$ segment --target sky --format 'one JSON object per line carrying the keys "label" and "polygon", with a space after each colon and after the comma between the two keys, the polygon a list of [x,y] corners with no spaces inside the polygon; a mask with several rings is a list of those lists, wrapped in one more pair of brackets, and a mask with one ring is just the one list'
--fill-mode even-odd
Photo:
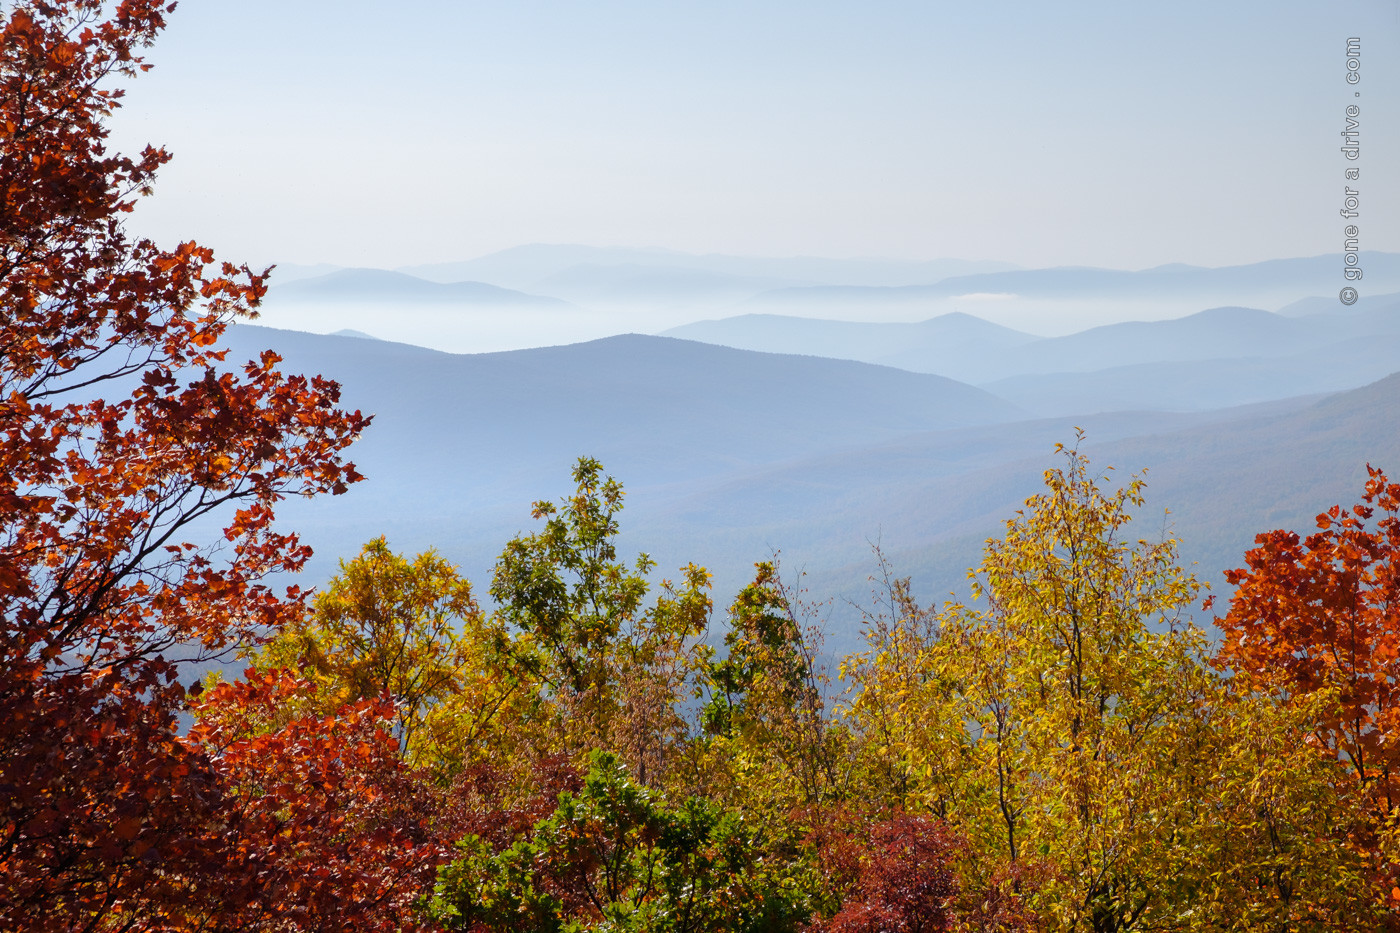
{"label": "sky", "polygon": [[[183,0],[146,60],[156,67],[132,83],[112,136],[118,149],[161,143],[175,155],[131,225],[161,242],[195,238],[237,261],[395,266],[459,260],[533,242],[645,247],[738,255],[992,259],[1028,266],[1085,265],[1135,269],[1176,262],[1215,266],[1341,251],[1344,187],[1359,191],[1361,248],[1400,252],[1400,0],[1128,3],[747,2],[571,2],[428,0],[399,4],[353,0]],[[1340,151],[1348,106],[1359,107],[1360,159],[1349,163]],[[1346,39],[1361,39],[1358,83],[1347,84]]]}

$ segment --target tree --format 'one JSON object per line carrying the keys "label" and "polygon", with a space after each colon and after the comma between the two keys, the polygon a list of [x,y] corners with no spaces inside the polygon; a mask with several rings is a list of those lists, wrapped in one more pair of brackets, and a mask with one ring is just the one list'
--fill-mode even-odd
{"label": "tree", "polygon": [[355,559],[340,562],[340,572],[315,598],[309,616],[285,629],[260,651],[255,663],[260,669],[297,668],[318,685],[317,705],[326,716],[348,703],[391,696],[395,705],[395,730],[406,756],[415,763],[461,766],[463,756],[492,729],[503,709],[521,717],[527,712],[514,706],[523,694],[518,680],[509,674],[507,633],[496,621],[486,619],[472,595],[470,584],[451,565],[431,550],[409,560],[391,551],[383,536],[367,543]]}
{"label": "tree", "polygon": [[452,930],[551,933],[562,931],[670,931],[690,933],[797,930],[810,911],[802,890],[793,884],[789,865],[771,863],[756,830],[739,815],[705,799],[691,797],[671,807],[662,795],[636,782],[610,753],[594,752],[581,789],[560,796],[556,810],[510,846],[499,851],[480,838],[464,840],[462,857],[442,870],[430,914]]}
{"label": "tree", "polygon": [[769,683],[778,703],[789,706],[800,704],[810,691],[811,663],[804,650],[802,635],[773,562],[761,562],[755,565],[756,577],[736,598],[731,608],[725,643],[728,650],[726,658],[709,666],[711,698],[702,715],[707,731],[729,735],[746,720],[761,720],[756,688]]}
{"label": "tree", "polygon": [[1308,711],[1312,745],[1345,764],[1347,791],[1359,809],[1353,824],[1336,826],[1333,832],[1372,861],[1376,903],[1386,906],[1390,926],[1400,929],[1400,863],[1395,846],[1394,827],[1400,800],[1400,559],[1400,484],[1390,482],[1380,469],[1369,467],[1362,502],[1347,510],[1335,505],[1316,517],[1316,531],[1305,538],[1284,529],[1260,534],[1245,556],[1246,566],[1226,573],[1235,590],[1226,617],[1217,620],[1224,636],[1217,661],[1232,671],[1242,690],[1266,701]]}
{"label": "tree", "polygon": [[1101,932],[1140,929],[1156,914],[1181,909],[1159,869],[1192,821],[1178,805],[1192,772],[1177,771],[1178,749],[1200,729],[1199,700],[1207,691],[1203,633],[1184,617],[1200,585],[1177,564],[1175,540],[1133,540],[1125,534],[1133,510],[1143,506],[1143,480],[1134,477],[1113,490],[1106,475],[1096,476],[1078,450],[1061,448],[1066,465],[1046,472],[1046,492],[1028,500],[1026,510],[1008,523],[1003,539],[989,541],[972,590],[988,599],[985,613],[955,612],[942,632],[951,652],[972,662],[955,675],[963,685],[975,757],[995,780],[996,817],[1016,858],[1034,854],[1049,862],[1056,876],[1033,901],[1067,929]]}
{"label": "tree", "polygon": [[852,707],[870,755],[888,761],[867,771],[905,776],[913,801],[945,815],[978,854],[964,870],[979,885],[1000,872],[1036,869],[1046,877],[1027,901],[1055,929],[1100,932],[1144,929],[1184,908],[1168,866],[1194,826],[1189,807],[1204,764],[1184,751],[1203,731],[1202,702],[1209,694],[1202,633],[1182,617],[1197,592],[1197,583],[1175,563],[1175,541],[1134,541],[1125,534],[1133,510],[1143,504],[1142,481],[1135,478],[1113,489],[1078,450],[1059,447],[1065,465],[1045,473],[1046,490],[1007,523],[1004,537],[988,541],[980,568],[969,575],[986,608],[948,604],[931,625],[924,612],[895,599],[904,618],[878,636],[863,665],[874,673]]}
{"label": "tree", "polygon": [[[265,275],[214,261],[212,252],[190,241],[169,249],[126,237],[122,220],[170,156],[151,146],[134,158],[107,151],[105,122],[122,99],[112,80],[146,69],[139,54],[163,28],[170,6],[150,0],[38,0],[9,4],[0,16],[0,782],[7,790],[0,816],[0,926],[81,929],[141,903],[187,896],[174,882],[213,856],[195,846],[189,828],[220,803],[205,753],[176,737],[175,718],[185,694],[175,657],[209,657],[298,613],[299,591],[278,594],[263,581],[267,574],[301,568],[309,553],[293,536],[273,530],[274,506],[283,496],[341,492],[360,476],[341,454],[369,420],[337,408],[338,386],[324,379],[282,374],[272,352],[241,367],[226,366],[218,338],[230,322],[251,316],[265,289]],[[217,513],[226,523],[219,541],[186,541],[192,523]]]}
{"label": "tree", "polygon": [[828,682],[820,661],[821,632],[814,626],[805,626],[801,620],[802,603],[782,581],[776,561],[755,563],[755,579],[739,593],[729,611],[725,644],[728,650],[724,660],[708,663],[704,673],[709,699],[701,713],[701,725],[710,736],[701,743],[706,770],[724,772],[733,800],[754,811],[785,820],[789,809],[814,806],[838,795],[844,776],[844,732],[831,723],[823,689]]}
{"label": "tree", "polygon": [[960,887],[951,867],[950,851],[954,845],[945,828],[929,818],[902,814],[868,827],[868,844],[862,845],[848,837],[827,845],[827,860],[836,863],[836,873],[845,882],[841,906],[833,917],[817,928],[830,933],[939,933],[955,929],[954,901]]}
{"label": "tree", "polygon": [[679,586],[664,580],[654,606],[644,606],[650,587],[646,576],[655,566],[646,554],[639,555],[631,568],[617,560],[616,539],[624,489],[596,460],[581,457],[572,472],[577,491],[559,507],[547,501],[534,502],[533,517],[546,520],[542,531],[509,541],[497,564],[491,589],[501,620],[520,634],[512,649],[523,676],[535,681],[554,718],[551,750],[562,748],[581,763],[594,748],[619,753],[644,784],[657,785],[671,766],[672,753],[689,735],[679,709],[708,653],[700,640],[709,627],[709,573],[694,564],[682,568]]}
{"label": "tree", "polygon": [[219,685],[199,699],[198,719],[189,739],[210,752],[225,795],[218,820],[196,828],[202,846],[220,855],[221,871],[185,877],[195,907],[185,906],[177,928],[231,930],[379,931],[391,933],[433,929],[432,924],[415,920],[415,904],[431,890],[437,867],[450,859],[452,841],[460,831],[440,787],[401,761],[398,741],[390,734],[397,717],[396,705],[386,697],[349,702],[327,717],[314,711],[317,686],[283,669],[263,673],[250,668],[244,681]]}
{"label": "tree", "polygon": [[1337,830],[1354,823],[1354,809],[1345,792],[1346,776],[1338,759],[1321,753],[1308,739],[1321,703],[1282,704],[1235,679],[1216,685],[1198,740],[1179,749],[1183,763],[1194,765],[1195,781],[1182,787],[1183,809],[1192,819],[1192,828],[1156,870],[1185,909],[1179,916],[1184,930],[1286,930],[1337,931],[1386,928],[1376,915],[1365,863]]}

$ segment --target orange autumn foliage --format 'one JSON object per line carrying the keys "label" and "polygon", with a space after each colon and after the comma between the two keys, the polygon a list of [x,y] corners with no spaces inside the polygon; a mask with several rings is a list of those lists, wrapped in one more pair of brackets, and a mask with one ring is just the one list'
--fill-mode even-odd
{"label": "orange autumn foliage", "polygon": [[1218,621],[1225,636],[1219,659],[1251,682],[1299,697],[1332,690],[1334,698],[1316,724],[1317,739],[1341,756],[1373,805],[1386,814],[1398,804],[1400,769],[1400,484],[1390,482],[1381,470],[1370,468],[1362,502],[1348,511],[1336,505],[1316,517],[1317,531],[1305,538],[1282,529],[1258,535],[1255,548],[1246,553],[1247,567],[1226,573],[1235,590],[1227,616]]}
{"label": "orange autumn foliage", "polygon": [[1370,465],[1362,502],[1348,510],[1335,505],[1316,517],[1317,531],[1305,537],[1281,529],[1256,536],[1256,547],[1246,553],[1247,566],[1226,574],[1236,587],[1227,616],[1217,621],[1224,636],[1217,660],[1248,688],[1286,705],[1304,704],[1311,718],[1312,740],[1324,756],[1343,765],[1342,795],[1353,807],[1350,823],[1333,827],[1338,841],[1369,863],[1375,902],[1384,910],[1384,929],[1400,929],[1400,864],[1395,823],[1400,800],[1400,486]]}
{"label": "orange autumn foliage", "polygon": [[[274,505],[285,496],[341,492],[360,475],[341,455],[369,420],[338,408],[338,386],[329,380],[282,373],[272,352],[238,366],[227,360],[218,340],[229,323],[251,316],[265,290],[265,274],[215,261],[211,251],[190,241],[168,249],[128,236],[122,223],[170,155],[152,146],[133,157],[110,152],[104,122],[122,101],[114,80],[147,69],[141,57],[175,6],[144,0],[32,0],[0,8],[0,789],[0,929],[173,928],[201,909],[188,879],[219,876],[226,853],[207,844],[207,828],[226,820],[227,788],[205,749],[177,735],[176,718],[185,700],[176,660],[209,658],[300,611],[301,593],[277,593],[263,581],[270,572],[298,570],[310,554],[293,536],[273,530]],[[221,517],[223,535],[193,542],[192,524]]]}
{"label": "orange autumn foliage", "polygon": [[[216,878],[196,877],[209,928],[234,930],[279,929],[384,931],[390,933],[421,928],[411,921],[414,900],[434,882],[437,868],[454,850],[438,833],[437,812],[451,821],[440,790],[403,764],[393,730],[395,707],[389,697],[355,702],[326,717],[295,709],[315,687],[286,669],[259,673],[251,668],[242,682],[221,685],[201,698],[199,720],[189,738],[210,752],[224,792],[221,820],[206,830],[205,847],[220,854],[223,869]],[[281,720],[278,729],[265,729],[267,722]]]}

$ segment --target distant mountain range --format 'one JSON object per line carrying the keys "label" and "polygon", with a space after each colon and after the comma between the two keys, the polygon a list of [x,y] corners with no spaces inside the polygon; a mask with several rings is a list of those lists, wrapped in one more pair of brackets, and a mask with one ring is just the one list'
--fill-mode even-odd
{"label": "distant mountain range", "polygon": [[[1306,258],[1274,260],[1244,265],[1210,268],[1176,264],[1138,271],[1077,267],[1011,270],[949,277],[933,283],[901,286],[869,287],[851,285],[792,288],[768,292],[750,299],[756,310],[799,309],[831,304],[867,307],[908,304],[969,295],[1012,295],[1022,299],[1047,299],[1149,301],[1168,295],[1181,299],[1217,302],[1243,299],[1252,304],[1271,303],[1260,298],[1281,298],[1288,302],[1302,295],[1334,293],[1344,284],[1340,253]],[[1368,293],[1400,290],[1400,253],[1360,252]]]}
{"label": "distant mountain range", "polygon": [[[550,476],[567,465],[534,456],[561,448],[633,464],[637,481],[656,482],[763,464],[772,460],[885,439],[910,432],[1020,420],[1027,413],[987,392],[943,377],[848,361],[749,352],[663,337],[625,335],[581,344],[499,353],[449,355],[403,344],[239,326],[233,330],[234,357],[254,355],[261,344],[274,346],[297,368],[334,374],[344,382],[347,404],[386,414],[375,437],[387,440],[395,474],[405,468],[417,475],[417,465],[397,465],[401,453],[432,444],[461,454],[452,471],[472,474],[483,461],[476,451],[489,450],[517,464],[512,470]],[[439,476],[447,464],[434,461],[427,473]]]}
{"label": "distant mountain range", "polygon": [[575,245],[532,244],[515,247],[467,261],[401,267],[398,271],[435,281],[446,282],[475,279],[529,291],[540,289],[541,283],[581,267],[620,269],[623,280],[639,269],[652,268],[708,274],[708,281],[723,278],[761,282],[761,290],[787,285],[908,285],[935,282],[951,276],[1010,270],[1018,267],[1006,262],[947,259],[927,261],[906,261],[871,259],[837,259],[814,257],[750,257],[715,254],[699,255],[667,250],[594,247]]}
{"label": "distant mountain range", "polygon": [[[1400,374],[1346,393],[1191,414],[1128,411],[1034,419],[990,393],[940,377],[848,361],[758,353],[658,337],[629,336],[564,347],[458,356],[382,341],[312,335],[245,326],[233,329],[234,360],[273,346],[292,371],[320,372],[343,381],[347,404],[375,413],[375,421],[351,455],[369,479],[345,496],[284,503],[280,515],[318,550],[306,583],[324,579],[366,539],[382,533],[405,552],[435,546],[464,569],[483,596],[492,562],[509,536],[531,527],[529,501],[566,494],[570,464],[579,455],[597,456],[629,489],[622,546],[651,553],[664,574],[693,559],[716,572],[716,604],[725,605],[758,560],[781,548],[789,572],[805,568],[813,595],[858,598],[871,569],[868,543],[877,539],[926,600],[963,584],[963,570],[977,560],[981,544],[1039,485],[1042,471],[1055,463],[1052,444],[1072,441],[1076,423],[1087,430],[1086,448],[1098,466],[1129,472],[1149,467],[1149,505],[1137,534],[1152,536],[1174,528],[1202,577],[1219,584],[1221,569],[1236,564],[1255,533],[1273,527],[1306,528],[1312,515],[1331,504],[1356,500],[1367,461],[1400,470]],[[836,648],[855,645],[849,612],[839,600],[830,609]]]}
{"label": "distant mountain range", "polygon": [[1358,387],[1400,370],[1400,335],[1352,338],[1321,344],[1290,356],[1225,358],[1141,363],[1095,371],[1037,374],[1008,377],[983,384],[984,388],[1035,413],[1047,416],[1115,410],[1200,411],[1303,395],[1336,392]]}
{"label": "distant mountain range", "polygon": [[979,385],[1037,414],[1051,415],[1127,409],[1200,410],[1355,387],[1400,369],[1400,294],[1368,298],[1360,309],[1300,302],[1291,311],[1321,309],[1325,312],[1295,317],[1251,308],[1221,307],[1176,319],[1107,325],[1056,338],[1039,338],[955,312],[915,324],[853,322],[754,314],[680,326],[665,333],[740,348],[847,358],[940,374]]}
{"label": "distant mountain range", "polygon": [[701,321],[666,330],[665,335],[752,350],[851,359],[923,372],[934,372],[966,381],[985,377],[1005,354],[1041,340],[1035,336],[997,325],[967,314],[955,312],[917,323],[870,323],[762,314],[751,314],[720,320]]}
{"label": "distant mountain range", "polygon": [[[1119,322],[1047,339],[959,311],[911,323],[841,320],[760,313],[697,321],[662,330],[665,335],[742,349],[848,359],[947,377],[983,387],[1033,414],[1053,415],[1122,409],[1197,410],[1351,388],[1400,367],[1400,295],[1369,294],[1351,309],[1325,298],[1295,299],[1277,312],[1229,305],[1165,320]],[[564,247],[525,247],[482,259],[480,269],[503,264],[538,270],[566,265],[537,283],[578,300],[579,304],[477,281],[436,282],[389,270],[341,269],[273,286],[266,303],[266,321],[274,325],[430,343],[459,352],[576,342],[622,331],[644,331],[698,303],[737,300],[773,281],[664,264],[685,254]],[[1216,269],[1175,266],[1135,273],[1106,270],[1022,270],[961,277],[933,286],[874,290],[885,295],[954,290],[969,281],[1064,282],[1065,276],[1083,275],[1087,295],[1099,284],[1149,283],[1166,290],[1235,283],[1299,282],[1319,273],[1326,257]],[[1372,274],[1384,274],[1394,256],[1366,254]],[[647,262],[568,264],[584,257],[613,260],[647,258]],[[602,313],[588,308],[605,301],[634,310]],[[699,257],[719,263],[733,257]]]}
{"label": "distant mountain range", "polygon": [[466,306],[563,308],[568,304],[556,298],[532,295],[486,283],[473,281],[438,283],[398,272],[375,269],[343,269],[272,285],[269,296],[269,302],[336,303],[380,304],[393,306],[426,304]]}
{"label": "distant mountain range", "polygon": [[[850,357],[854,351],[833,352],[822,345],[856,339],[858,358],[973,380],[1002,378],[1028,371],[1020,364],[993,372],[979,359],[1001,351],[1006,333],[970,356],[957,350],[951,320],[901,336],[867,337],[848,327],[832,327],[835,338],[797,335],[771,320],[744,336],[724,335],[714,321],[732,316],[799,317],[832,321],[919,323],[957,312],[1028,334],[1065,336],[1102,324],[1177,318],[1214,306],[1286,310],[1285,317],[1306,317],[1332,306],[1339,283],[1343,257],[1333,255],[1215,268],[1176,265],[1138,271],[1076,268],[1016,269],[1002,263],[949,260],[918,262],[843,259],[700,256],[668,251],[533,244],[466,261],[392,270],[285,266],[275,271],[266,304],[270,325],[330,333],[348,327],[383,338],[405,340],[459,353],[573,342],[625,332],[666,333],[712,342]],[[1375,296],[1400,291],[1400,254],[1362,253],[1366,279],[1357,314],[1376,304]],[[442,315],[448,309],[509,311],[489,321]],[[934,330],[949,349],[927,361]]]}
{"label": "distant mountain range", "polygon": [[1319,297],[1315,296],[1301,299],[1278,309],[1278,313],[1286,317],[1303,317],[1320,314],[1344,316],[1358,314],[1390,307],[1400,300],[1400,294],[1378,294],[1368,289],[1368,293],[1361,297],[1351,306],[1341,305],[1336,296]]}

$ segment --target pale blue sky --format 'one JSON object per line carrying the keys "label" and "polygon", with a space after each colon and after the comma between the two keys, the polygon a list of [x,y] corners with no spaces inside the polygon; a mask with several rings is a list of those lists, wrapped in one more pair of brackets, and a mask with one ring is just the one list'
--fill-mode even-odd
{"label": "pale blue sky", "polygon": [[[1219,265],[1339,251],[1344,160],[1338,150],[1348,103],[1362,107],[1362,248],[1400,251],[1400,0],[1130,3],[656,2],[363,2],[359,0],[184,0],[148,58],[157,68],[132,85],[115,141],[164,143],[176,155],[135,224],[163,240],[195,236],[229,259],[384,266],[460,259],[527,242],[570,242],[745,254],[997,259],[1028,265],[1075,264],[1137,268],[1172,262]],[[1345,82],[1345,38],[1362,37],[1362,82]]]}

